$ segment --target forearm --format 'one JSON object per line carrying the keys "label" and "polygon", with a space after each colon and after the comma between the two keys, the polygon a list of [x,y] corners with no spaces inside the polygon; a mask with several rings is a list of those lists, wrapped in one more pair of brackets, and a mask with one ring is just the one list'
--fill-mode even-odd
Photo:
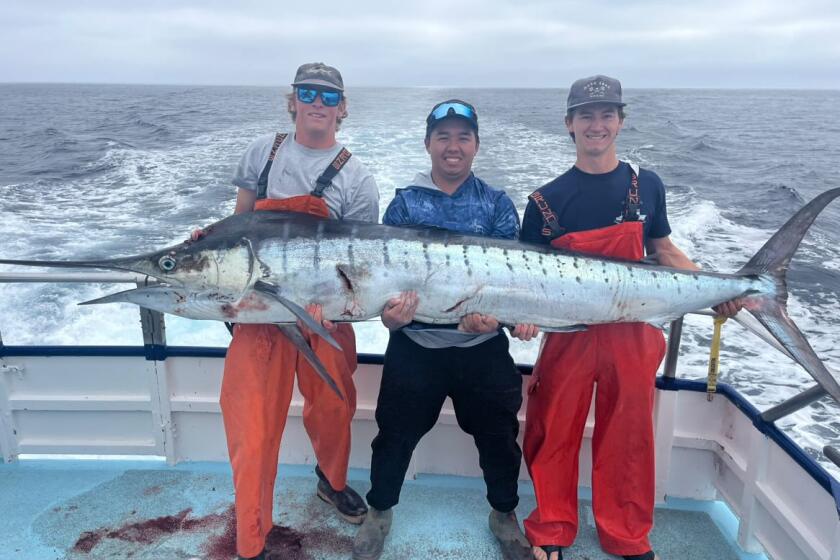
{"label": "forearm", "polygon": [[668,251],[657,252],[656,256],[658,264],[675,268],[689,270],[699,270],[700,268],[679,249],[674,246],[674,250]]}
{"label": "forearm", "polygon": [[656,238],[648,240],[646,247],[647,253],[655,257],[657,264],[680,269],[691,270],[698,270],[701,268],[693,262],[688,256],[667,237],[663,238]]}

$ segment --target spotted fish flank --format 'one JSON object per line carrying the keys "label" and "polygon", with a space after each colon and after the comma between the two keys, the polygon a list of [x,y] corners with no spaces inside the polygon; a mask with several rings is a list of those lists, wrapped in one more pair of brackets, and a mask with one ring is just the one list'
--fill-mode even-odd
{"label": "spotted fish flank", "polygon": [[237,322],[282,323],[311,320],[302,309],[311,301],[322,305],[324,318],[336,321],[361,321],[379,316],[387,300],[411,289],[420,295],[415,319],[432,324],[455,324],[466,314],[474,312],[489,314],[508,324],[532,323],[547,331],[614,322],[645,322],[659,326],[689,313],[737,298],[745,298],[745,306],[827,391],[840,401],[840,383],[824,366],[803,336],[787,316],[785,276],[791,257],[810,226],[825,206],[840,195],[838,188],[817,196],[788,221],[736,275],[684,270],[580,255],[503,239],[455,234],[434,229],[403,228],[272,212],[255,212],[232,216],[213,225],[209,234],[195,243],[187,242],[146,255],[98,261],[57,262],[0,260],[4,264],[100,268],[126,270],[151,275],[169,286],[134,290],[101,298],[95,302],[132,301],[154,309],[193,318],[227,320],[235,310]]}

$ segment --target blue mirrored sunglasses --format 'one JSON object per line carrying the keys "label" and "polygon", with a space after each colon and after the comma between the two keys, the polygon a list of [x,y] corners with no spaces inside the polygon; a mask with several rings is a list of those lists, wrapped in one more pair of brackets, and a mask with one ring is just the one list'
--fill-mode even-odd
{"label": "blue mirrored sunglasses", "polygon": [[444,103],[433,110],[428,120],[430,121],[434,120],[435,121],[443,119],[447,117],[456,115],[464,117],[472,121],[477,121],[476,111],[470,106],[460,103]]}
{"label": "blue mirrored sunglasses", "polygon": [[313,103],[318,95],[320,95],[323,104],[328,107],[334,107],[338,105],[342,98],[342,93],[338,91],[322,90],[323,89],[314,88],[296,87],[296,94],[299,101],[303,103],[309,104]]}

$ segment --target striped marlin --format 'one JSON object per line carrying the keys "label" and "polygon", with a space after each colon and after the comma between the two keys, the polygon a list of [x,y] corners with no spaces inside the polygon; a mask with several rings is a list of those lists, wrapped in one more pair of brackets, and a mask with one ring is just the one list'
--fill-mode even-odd
{"label": "striped marlin", "polygon": [[403,291],[415,290],[420,298],[415,319],[432,324],[456,324],[462,316],[475,312],[492,315],[504,324],[531,323],[546,331],[582,330],[588,325],[617,322],[645,322],[659,327],[686,314],[741,297],[745,307],[826,391],[840,402],[840,383],[824,365],[786,312],[787,292],[785,277],[793,253],[818,214],[840,194],[840,188],[823,192],[799,211],[735,274],[685,270],[573,253],[514,241],[463,235],[435,229],[401,228],[357,222],[329,220],[301,214],[257,211],[228,217],[206,228],[207,235],[195,242],[189,241],[149,254],[105,260],[67,261],[0,260],[0,264],[99,268],[131,271],[155,277],[166,286],[127,291],[87,303],[130,301],[161,311],[194,318],[290,325],[300,320],[333,344],[332,337],[302,309],[309,302],[322,304],[325,319],[336,321],[360,321],[379,316],[386,302]]}

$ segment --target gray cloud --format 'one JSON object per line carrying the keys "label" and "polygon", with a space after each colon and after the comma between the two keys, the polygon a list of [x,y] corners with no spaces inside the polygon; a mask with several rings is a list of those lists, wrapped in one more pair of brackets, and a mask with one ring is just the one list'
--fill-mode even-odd
{"label": "gray cloud", "polygon": [[446,2],[439,0],[401,7],[367,0],[350,3],[328,0],[302,5],[252,0],[240,2],[205,2],[153,1],[130,4],[103,1],[6,3],[0,10],[0,79],[7,81],[242,84],[286,84],[298,63],[319,59],[340,67],[349,85],[414,85],[563,87],[578,77],[598,72],[615,74],[631,87],[840,87],[840,9],[835,2],[819,0],[791,3],[778,0],[746,1],[700,0],[684,3],[654,0],[629,2],[610,0],[515,3],[509,0]]}

